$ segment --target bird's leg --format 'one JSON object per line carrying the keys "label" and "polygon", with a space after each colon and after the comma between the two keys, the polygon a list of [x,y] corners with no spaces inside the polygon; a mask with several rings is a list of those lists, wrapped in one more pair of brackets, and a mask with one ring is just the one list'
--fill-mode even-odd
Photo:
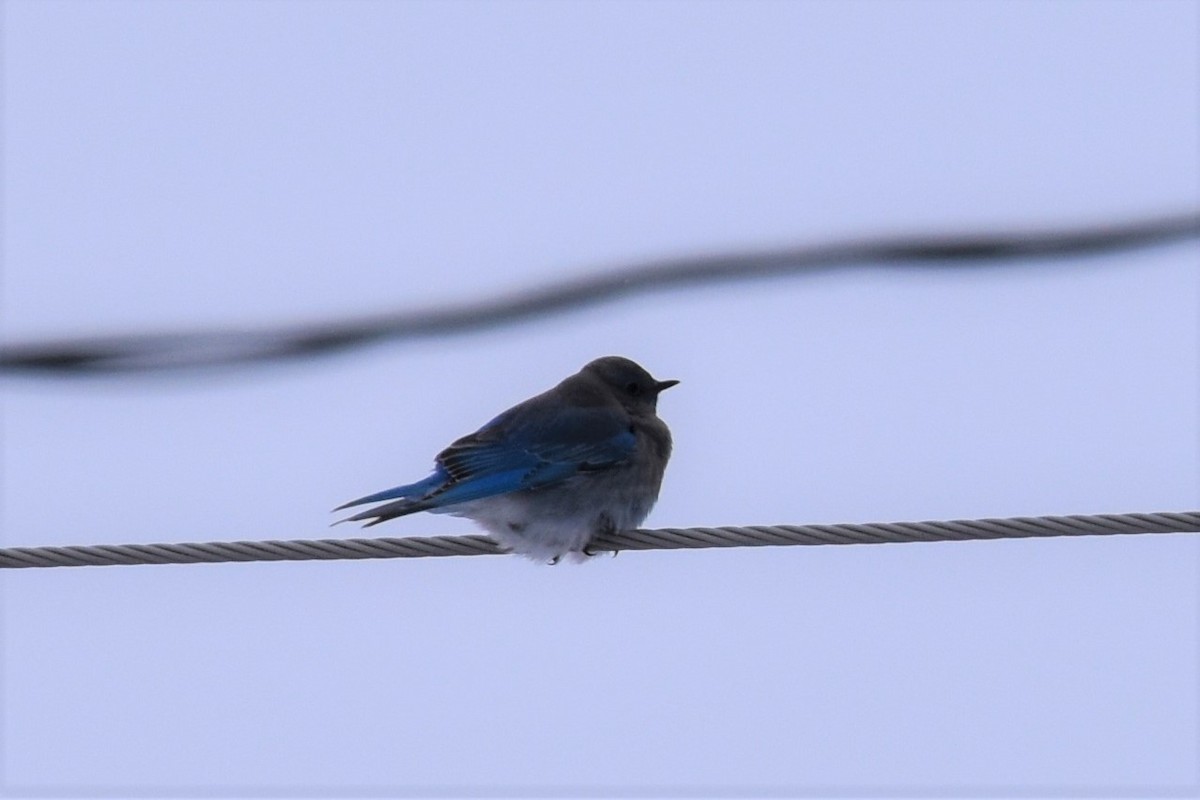
{"label": "bird's leg", "polygon": [[[593,540],[598,537],[611,535],[616,532],[616,527],[611,517],[606,513],[602,513],[597,519],[593,536]],[[589,543],[585,545],[581,552],[588,557],[593,557],[604,551],[593,549],[589,539]],[[612,550],[614,558],[618,551]]]}

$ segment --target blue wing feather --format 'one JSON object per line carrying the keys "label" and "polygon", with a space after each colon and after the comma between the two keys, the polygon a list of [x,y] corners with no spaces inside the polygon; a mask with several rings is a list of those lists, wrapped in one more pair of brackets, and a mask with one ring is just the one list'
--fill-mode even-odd
{"label": "blue wing feather", "polygon": [[370,525],[417,511],[441,508],[506,493],[547,486],[566,479],[579,472],[602,469],[622,463],[632,456],[637,441],[626,414],[619,409],[603,408],[572,409],[550,414],[540,413],[533,400],[509,410],[474,433],[455,442],[437,456],[435,472],[423,481],[379,492],[345,504],[342,508],[386,500],[395,501],[355,515],[348,520],[371,520]]}
{"label": "blue wing feather", "polygon": [[[535,425],[521,424],[524,420],[501,417],[476,433],[457,441],[438,455],[437,462],[457,482],[464,482],[493,473],[525,469],[530,473],[506,491],[542,485],[549,481],[559,480],[580,469],[597,469],[621,463],[632,455],[637,438],[629,428],[624,414],[610,409],[585,409],[560,413]],[[564,473],[559,469],[545,469],[551,465],[571,468]]]}

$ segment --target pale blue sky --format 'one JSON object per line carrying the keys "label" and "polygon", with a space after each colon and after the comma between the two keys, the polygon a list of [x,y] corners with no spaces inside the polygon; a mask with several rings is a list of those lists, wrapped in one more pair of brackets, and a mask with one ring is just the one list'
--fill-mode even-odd
{"label": "pale blue sky", "polygon": [[[66,334],[281,322],[467,299],[634,259],[872,234],[1078,223],[1200,208],[1200,6],[1191,2],[847,2],[743,3],[21,2],[4,3],[4,222],[0,333],[6,342]],[[626,554],[577,567],[541,568],[514,558],[44,570],[3,574],[2,768],[7,795],[637,793],[1088,796],[1200,793],[1200,538],[1187,536]],[[680,385],[661,400],[677,446],[651,526],[839,522],[1194,509],[1200,507],[1199,248],[1195,242],[1131,254],[954,273],[865,271],[642,297],[503,331],[371,349],[341,358],[213,376],[97,381],[7,380],[0,391],[3,443],[0,543],[22,545],[326,537],[333,505],[424,474],[440,447],[601,354],[626,354]],[[376,530],[383,535],[468,533],[467,521],[413,516]]]}

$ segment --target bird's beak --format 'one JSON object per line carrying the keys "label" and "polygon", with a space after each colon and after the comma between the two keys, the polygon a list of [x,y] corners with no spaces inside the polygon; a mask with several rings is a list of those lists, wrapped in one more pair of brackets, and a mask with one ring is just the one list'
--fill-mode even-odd
{"label": "bird's beak", "polygon": [[666,380],[655,383],[656,393],[663,391],[676,385],[681,382],[678,380]]}

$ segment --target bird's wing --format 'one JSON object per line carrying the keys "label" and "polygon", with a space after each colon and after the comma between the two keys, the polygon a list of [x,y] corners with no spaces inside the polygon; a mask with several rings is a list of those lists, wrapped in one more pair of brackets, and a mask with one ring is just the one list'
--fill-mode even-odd
{"label": "bird's wing", "polygon": [[620,409],[591,407],[547,410],[535,399],[500,415],[476,432],[454,442],[437,456],[434,474],[421,481],[376,493],[345,504],[342,508],[390,500],[394,501],[351,516],[342,521],[366,521],[368,526],[414,512],[435,509],[515,491],[549,486],[582,471],[600,470],[623,463],[632,456],[637,441],[628,416]]}
{"label": "bird's wing", "polygon": [[436,505],[442,506],[514,491],[542,487],[561,481],[579,472],[602,469],[622,463],[632,455],[637,440],[623,411],[609,408],[558,409],[552,414],[505,413],[477,432],[455,442],[438,455],[437,464],[450,478],[443,490],[436,492]]}

